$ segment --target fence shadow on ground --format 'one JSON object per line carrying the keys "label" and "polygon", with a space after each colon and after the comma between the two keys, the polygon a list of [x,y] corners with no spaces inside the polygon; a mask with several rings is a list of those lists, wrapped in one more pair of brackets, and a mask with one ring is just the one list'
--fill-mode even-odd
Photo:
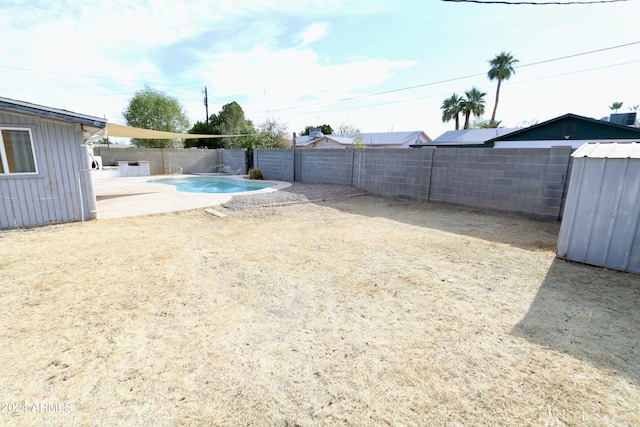
{"label": "fence shadow on ground", "polygon": [[[555,251],[560,224],[556,222],[538,220],[509,214],[474,210],[434,203],[368,195],[363,196],[325,201],[323,205],[348,213],[372,217],[383,217],[387,219],[415,226],[437,230],[509,245],[528,250],[540,250]],[[518,230],[536,230],[537,233],[525,233]]]}
{"label": "fence shadow on ground", "polygon": [[521,321],[513,328],[512,333],[538,345],[544,346],[586,362],[600,369],[608,370],[630,379],[640,386],[640,276],[556,259],[552,264],[528,311]]}

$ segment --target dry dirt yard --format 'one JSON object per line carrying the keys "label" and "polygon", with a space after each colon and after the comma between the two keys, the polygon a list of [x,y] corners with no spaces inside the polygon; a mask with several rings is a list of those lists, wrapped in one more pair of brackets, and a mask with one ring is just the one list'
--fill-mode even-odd
{"label": "dry dirt yard", "polygon": [[0,425],[271,426],[528,426],[640,426],[640,276],[553,259],[559,224],[409,201],[361,196],[318,203],[231,211],[222,219],[199,210],[152,216],[95,221],[0,233],[0,294],[3,308],[0,323]]}

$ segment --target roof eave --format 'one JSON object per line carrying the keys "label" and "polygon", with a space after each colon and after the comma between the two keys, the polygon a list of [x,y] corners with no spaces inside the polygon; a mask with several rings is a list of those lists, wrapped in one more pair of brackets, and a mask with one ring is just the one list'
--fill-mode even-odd
{"label": "roof eave", "polygon": [[84,124],[97,127],[104,128],[108,120],[96,117],[48,107],[10,99],[6,98],[0,98],[0,109],[5,109],[23,112],[33,114],[39,116],[43,116],[71,122]]}

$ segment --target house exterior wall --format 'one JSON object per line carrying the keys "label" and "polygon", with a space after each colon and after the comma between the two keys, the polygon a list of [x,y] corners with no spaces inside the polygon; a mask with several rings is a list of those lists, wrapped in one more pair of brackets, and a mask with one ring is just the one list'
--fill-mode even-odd
{"label": "house exterior wall", "polygon": [[2,200],[0,204],[0,228],[27,227],[76,221],[95,218],[96,213],[95,196],[93,185],[88,169],[87,153],[80,125],[51,119],[41,119],[37,117],[13,112],[0,111],[0,125],[31,129],[32,141],[37,169],[37,174],[29,175],[0,175],[0,193]]}
{"label": "house exterior wall", "polygon": [[344,145],[342,145],[332,140],[330,140],[326,138],[322,138],[317,141],[317,142],[313,144],[313,148],[318,149],[344,149],[347,147]]}
{"label": "house exterior wall", "polygon": [[565,211],[559,234],[557,256],[564,259],[625,271],[640,273],[640,158],[597,158],[579,157],[574,159],[570,185],[567,194]]}

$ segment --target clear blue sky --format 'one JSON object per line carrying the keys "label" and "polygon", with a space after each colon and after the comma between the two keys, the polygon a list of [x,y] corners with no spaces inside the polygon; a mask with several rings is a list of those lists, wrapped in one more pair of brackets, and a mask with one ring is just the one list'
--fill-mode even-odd
{"label": "clear blue sky", "polygon": [[[336,128],[344,121],[366,132],[423,130],[433,139],[454,125],[441,123],[441,100],[476,86],[487,93],[485,118],[489,119],[495,98],[495,83],[487,80],[488,60],[501,51],[508,51],[521,61],[514,77],[503,85],[497,116],[507,128],[534,120],[543,121],[569,112],[596,118],[607,117],[612,101],[624,101],[621,113],[640,103],[640,34],[636,23],[640,14],[640,0],[602,4],[539,6],[461,3],[432,0],[375,1],[306,0],[164,1],[106,0],[30,1],[0,0],[0,25],[2,29],[0,48],[0,96],[102,117],[123,124],[122,111],[135,92],[147,84],[179,99],[192,121],[204,120],[203,87],[208,86],[210,115],[227,103],[236,100],[256,125],[271,117],[287,125],[289,132],[299,132],[306,126],[326,123]],[[530,64],[601,49],[608,50],[537,65]]]}

